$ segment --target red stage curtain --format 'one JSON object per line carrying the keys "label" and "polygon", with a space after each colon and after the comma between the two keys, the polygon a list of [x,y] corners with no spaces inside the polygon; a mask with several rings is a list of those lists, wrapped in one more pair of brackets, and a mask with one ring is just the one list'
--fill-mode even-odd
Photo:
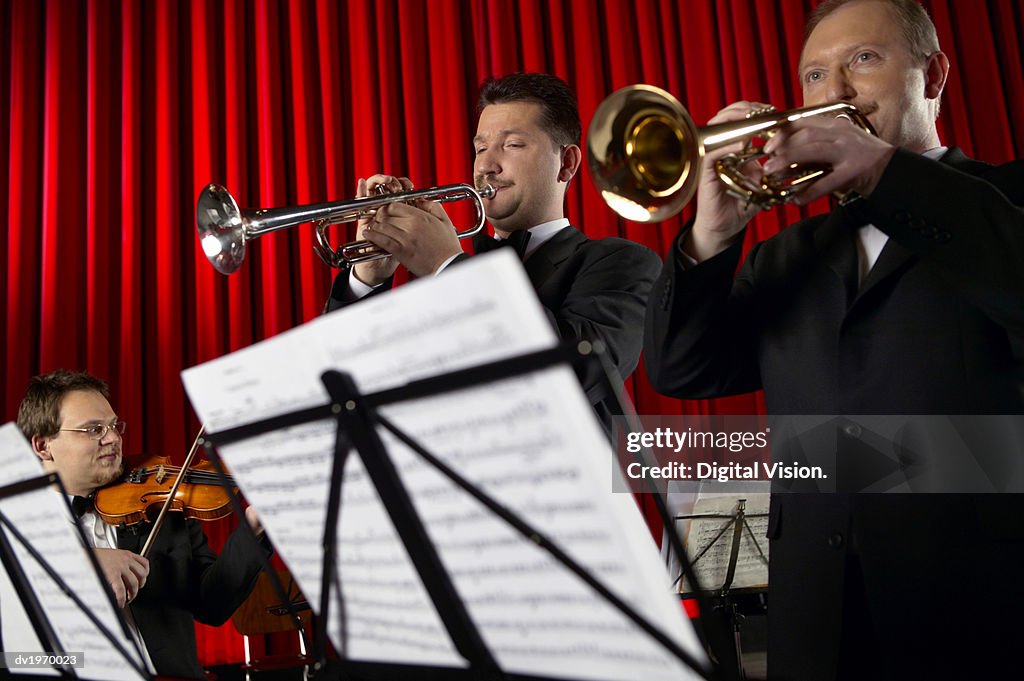
{"label": "red stage curtain", "polygon": [[[126,451],[181,456],[197,426],[178,379],[180,370],[281,332],[318,315],[333,275],[312,254],[312,227],[294,229],[256,241],[239,273],[227,278],[213,271],[196,245],[193,210],[199,190],[211,180],[226,185],[243,205],[268,207],[351,198],[357,178],[380,170],[409,176],[420,186],[469,180],[476,86],[486,77],[521,70],[549,71],[567,80],[578,92],[584,127],[599,102],[614,89],[642,81],[675,92],[700,124],[732,100],[755,99],[790,108],[801,103],[795,73],[809,1],[715,0],[348,0],[155,0],[149,1],[1,0],[0,16],[0,221],[8,227],[0,244],[3,353],[0,413],[11,420],[30,376],[60,367],[86,369],[110,381],[117,410],[127,420]],[[944,141],[992,163],[1024,153],[1024,10],[1019,0],[929,0],[952,70],[940,123]],[[591,236],[623,235],[664,253],[681,219],[648,228],[620,221],[604,206],[584,169],[568,193],[568,216]],[[653,393],[641,368],[629,385],[641,413],[758,412],[763,408],[758,394],[716,401],[680,402]],[[230,626],[201,632],[201,658],[207,664],[240,660],[242,647]],[[802,213],[787,207],[758,217],[749,231],[749,240],[766,238]],[[220,546],[231,523],[210,529],[213,546]]]}

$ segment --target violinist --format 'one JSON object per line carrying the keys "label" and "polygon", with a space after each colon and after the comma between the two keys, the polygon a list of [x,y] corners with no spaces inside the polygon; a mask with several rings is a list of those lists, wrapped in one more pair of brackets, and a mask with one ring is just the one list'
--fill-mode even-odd
{"label": "violinist", "polygon": [[239,527],[230,535],[219,558],[210,548],[199,523],[178,513],[169,514],[151,549],[148,560],[137,554],[149,534],[148,526],[136,531],[105,524],[92,509],[91,500],[96,490],[117,480],[122,472],[122,435],[125,426],[110,405],[107,384],[86,373],[60,370],[33,378],[19,408],[17,423],[47,472],[56,472],[64,485],[107,580],[130,625],[135,629],[152,666],[158,674],[186,678],[204,678],[196,653],[194,620],[216,627],[226,621],[254,588],[263,558],[272,552],[251,506],[246,512],[246,520],[260,538],[257,543]]}

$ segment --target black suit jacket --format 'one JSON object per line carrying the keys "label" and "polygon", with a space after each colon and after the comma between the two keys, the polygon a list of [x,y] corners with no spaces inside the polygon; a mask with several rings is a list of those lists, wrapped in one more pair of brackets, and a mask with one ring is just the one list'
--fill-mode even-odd
{"label": "black suit jacket", "polygon": [[[772,414],[1024,414],[1024,213],[1024,162],[995,167],[970,160],[954,148],[939,163],[898,150],[870,198],[798,223],[753,248],[737,274],[740,244],[697,266],[686,268],[675,247],[651,296],[646,322],[645,363],[655,388],[676,397],[707,398],[764,388],[767,407]],[[1024,505],[1018,495],[907,495],[775,494],[772,501],[769,630],[769,677],[820,681],[837,677],[851,660],[847,643],[868,618],[875,637],[890,646],[858,651],[872,678],[942,678],[967,673],[979,660],[1002,670],[1008,643],[1020,637],[1020,618],[1006,606],[1023,591],[1013,576],[1004,581],[1002,563],[1019,561],[1024,554],[1020,525],[999,518],[1024,518]],[[871,222],[891,237],[864,281],[858,288],[855,228]],[[831,440],[838,456],[856,457],[866,451],[860,430],[837,431]],[[972,423],[954,421],[956,437],[971,440]],[[855,618],[843,609],[864,599],[868,615]]]}
{"label": "black suit jacket", "polygon": [[[1024,358],[1024,280],[1019,273],[1024,257],[1024,162],[995,168],[970,160],[954,149],[939,163],[905,152],[897,152],[870,200],[797,223],[771,239],[755,245],[735,278],[740,244],[688,270],[675,249],[652,293],[646,323],[645,362],[654,387],[664,394],[688,398],[723,396],[763,388],[770,414],[969,414],[1022,412],[1021,371]],[[855,226],[871,222],[891,237],[863,284],[857,289]]]}
{"label": "black suit jacket", "polygon": [[[528,257],[524,263],[525,270],[549,319],[562,339],[602,340],[621,379],[627,379],[638,363],[642,342],[643,317],[648,295],[661,266],[658,256],[652,251],[632,241],[616,238],[590,239],[574,227],[567,227],[556,234]],[[601,384],[599,367],[590,366],[579,373],[582,387],[607,429],[614,409],[611,397]],[[336,277],[327,311],[348,305],[342,298],[349,276],[347,270]],[[374,296],[390,289],[390,282],[374,291]],[[463,254],[456,259],[462,261],[471,257]]]}
{"label": "black suit jacket", "polygon": [[[265,540],[255,542],[239,528],[230,535],[219,558],[210,548],[198,521],[184,519],[181,514],[169,514],[150,552],[150,573],[146,583],[129,607],[158,674],[183,678],[204,678],[197,656],[194,621],[214,626],[223,625],[254,588],[262,564],[260,554],[269,557],[271,551]],[[118,531],[118,547],[138,553],[148,537],[148,529],[136,534],[124,529]]]}

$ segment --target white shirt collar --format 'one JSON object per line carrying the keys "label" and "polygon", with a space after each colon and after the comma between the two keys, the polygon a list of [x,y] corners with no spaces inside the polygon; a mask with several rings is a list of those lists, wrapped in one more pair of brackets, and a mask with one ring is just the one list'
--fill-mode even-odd
{"label": "white shirt collar", "polygon": [[563,229],[569,226],[570,222],[567,218],[563,217],[555,220],[543,223],[529,229],[530,237],[523,258],[524,260]]}
{"label": "white shirt collar", "polygon": [[[555,220],[540,224],[529,229],[530,238],[523,256],[524,261],[541,246],[552,238],[559,232],[570,225],[569,219],[563,217]],[[349,278],[350,290],[354,293],[356,298],[361,297],[373,289],[367,286],[350,274]],[[433,276],[437,276],[449,266],[460,254],[457,253],[448,258],[438,267]],[[366,290],[359,293],[362,289]]]}
{"label": "white shirt collar", "polygon": [[[872,224],[866,224],[859,228],[857,234],[858,266],[859,284],[863,282],[876,262],[889,238],[887,234],[880,230]],[[923,152],[922,156],[931,160],[938,161],[947,151],[949,147],[939,146]]]}

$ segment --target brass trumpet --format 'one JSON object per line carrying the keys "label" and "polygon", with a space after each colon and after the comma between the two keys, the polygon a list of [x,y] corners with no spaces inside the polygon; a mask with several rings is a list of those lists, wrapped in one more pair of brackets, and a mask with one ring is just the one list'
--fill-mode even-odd
{"label": "brass trumpet", "polygon": [[658,222],[674,216],[693,198],[699,185],[702,160],[709,151],[741,141],[746,144],[743,150],[727,155],[715,163],[716,172],[730,195],[765,209],[790,201],[802,188],[832,171],[828,164],[794,164],[786,171],[770,174],[755,180],[742,172],[743,165],[766,155],[753,145],[754,138],[769,138],[785,125],[808,117],[826,115],[846,118],[865,131],[875,134],[870,122],[852,104],[836,103],[777,112],[772,108],[755,112],[745,120],[697,128],[687,110],[668,92],[649,85],[634,85],[617,91],[603,101],[595,112],[588,132],[588,161],[594,180],[607,204],[623,218],[639,222]]}
{"label": "brass trumpet", "polygon": [[226,275],[236,272],[244,260],[247,242],[269,233],[306,223],[316,223],[316,243],[314,248],[325,264],[335,268],[385,257],[389,254],[367,241],[354,241],[333,249],[325,231],[332,225],[346,223],[373,216],[377,209],[392,203],[424,200],[444,203],[466,199],[473,200],[476,210],[476,223],[468,229],[456,233],[459,239],[472,237],[483,229],[486,219],[482,199],[494,197],[495,190],[489,186],[479,189],[467,184],[455,184],[334,202],[273,209],[240,209],[228,190],[218,184],[210,184],[201,191],[197,203],[197,229],[202,250],[216,270]]}

